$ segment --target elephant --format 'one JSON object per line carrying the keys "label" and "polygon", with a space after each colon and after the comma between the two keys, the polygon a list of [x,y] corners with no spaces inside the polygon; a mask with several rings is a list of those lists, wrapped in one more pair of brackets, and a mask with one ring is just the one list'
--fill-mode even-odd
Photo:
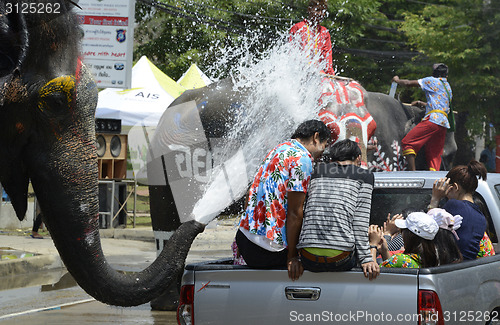
{"label": "elephant", "polygon": [[81,32],[73,2],[62,0],[39,0],[37,8],[50,5],[59,8],[48,13],[23,13],[21,0],[0,2],[0,67],[0,181],[10,198],[19,220],[23,220],[27,207],[27,193],[30,180],[43,213],[43,220],[67,269],[83,289],[98,300],[107,304],[123,306],[133,306],[148,302],[163,292],[172,283],[183,268],[189,248],[196,235],[204,230],[204,224],[194,221],[185,223],[179,227],[159,257],[144,271],[133,274],[123,274],[112,268],[104,257],[99,238],[98,171],[95,132],[95,109],[97,101],[97,88],[90,72],[79,59]]}
{"label": "elephant", "polygon": [[[237,87],[238,80],[227,78],[202,88],[186,91],[169,105],[162,117],[151,142],[151,148],[147,168],[152,224],[159,251],[167,243],[170,237],[186,219],[186,208],[191,204],[184,199],[194,193],[190,200],[196,201],[196,189],[203,186],[203,172],[221,165],[223,161],[217,161],[218,143],[235,142],[236,146],[223,146],[225,150],[235,150],[239,143],[245,142],[245,130],[254,127],[240,124],[238,118],[243,115],[252,114],[253,107],[245,107],[248,97],[260,97],[260,93],[248,87]],[[319,107],[316,115],[331,129],[332,141],[345,138],[355,139],[361,146],[363,159],[366,167],[379,171],[405,169],[401,155],[393,154],[392,144],[401,140],[422,111],[415,107],[409,107],[392,98],[368,92],[357,81],[347,78],[333,78],[323,77],[319,84],[320,96],[315,98]],[[172,285],[165,294],[151,302],[152,309],[169,310],[174,309],[179,293],[179,288]],[[235,195],[234,199],[235,203],[227,207],[226,213],[241,213],[244,198]],[[243,128],[243,135],[237,133],[237,139],[231,139],[236,128]],[[280,97],[271,92],[269,105],[275,104],[274,99]],[[385,166],[387,158],[396,163],[397,167]],[[370,139],[375,136],[380,139],[377,144],[370,143]],[[189,134],[196,141],[187,141],[183,139]],[[178,187],[179,183],[183,183],[183,190]],[[390,131],[387,136],[384,131]],[[248,183],[248,178],[242,182]],[[199,144],[206,141],[206,145]]]}
{"label": "elephant", "polygon": [[[203,181],[199,182],[200,177],[199,166],[204,166],[202,174],[212,167],[219,166],[222,162],[215,159],[219,150],[230,156],[226,151],[234,151],[239,144],[249,138],[247,130],[252,130],[254,121],[248,121],[249,126],[239,124],[239,118],[243,115],[254,114],[248,111],[253,111],[245,106],[252,97],[261,97],[259,92],[247,86],[239,88],[237,79],[227,78],[202,88],[186,91],[169,105],[161,119],[151,142],[150,158],[148,158],[147,175],[149,187],[152,224],[159,251],[171,236],[186,219],[185,209],[191,205],[183,200],[186,192],[203,186]],[[325,76],[320,78],[314,76],[310,88],[318,89],[318,97],[313,97],[313,106],[317,103],[322,107],[317,113],[330,129],[335,140],[340,137],[356,138],[361,145],[364,159],[366,162],[368,141],[376,128],[376,124],[367,109],[365,103],[366,92],[357,81],[346,78],[338,78],[332,79]],[[174,308],[178,293],[178,288],[170,287],[169,292],[151,303],[153,309],[170,310]],[[243,203],[241,198],[236,195],[234,199],[235,203],[226,208],[228,213],[236,213],[240,211]],[[271,99],[265,102],[276,110],[276,99],[281,96],[266,90],[262,92]],[[193,135],[190,136],[199,140],[188,143],[185,140],[188,128]],[[193,179],[189,182],[184,182],[184,189],[178,189],[177,185],[184,177]],[[233,139],[235,125],[244,130]],[[199,138],[204,138],[207,145],[201,147]],[[287,124],[287,119],[280,119],[278,123]],[[224,150],[217,147],[219,143],[223,143]],[[224,145],[233,141],[237,146]],[[262,157],[250,157],[259,161]],[[247,176],[255,171],[247,170]],[[241,182],[248,183],[247,178]],[[262,142],[269,142],[267,138]],[[171,147],[176,149],[166,150]]]}

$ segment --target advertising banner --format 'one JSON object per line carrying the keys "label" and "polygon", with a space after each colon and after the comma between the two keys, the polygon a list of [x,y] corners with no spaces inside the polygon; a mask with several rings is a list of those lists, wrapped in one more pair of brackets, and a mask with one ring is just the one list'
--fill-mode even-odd
{"label": "advertising banner", "polygon": [[133,53],[133,35],[135,4],[135,0],[81,0],[77,3],[84,9],[79,14],[80,23],[84,33],[84,37],[82,43],[82,55],[84,63],[89,67],[93,74],[99,88],[131,88],[131,82],[132,61]]}

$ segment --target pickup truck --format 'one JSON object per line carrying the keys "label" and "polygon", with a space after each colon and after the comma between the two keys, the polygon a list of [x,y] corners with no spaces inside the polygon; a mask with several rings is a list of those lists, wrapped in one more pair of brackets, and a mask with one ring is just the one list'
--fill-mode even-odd
{"label": "pickup truck", "polygon": [[[179,324],[294,324],[298,323],[317,324],[500,324],[500,254],[461,263],[430,268],[404,269],[382,268],[379,277],[372,281],[365,278],[360,267],[347,272],[315,273],[306,271],[298,281],[289,280],[286,269],[259,270],[243,266],[235,266],[230,259],[187,265],[182,279],[181,296],[177,315]],[[447,172],[376,172],[371,214],[371,224],[382,224],[388,213],[400,213],[404,208],[412,207],[424,210],[430,201],[433,182],[437,179],[445,176]],[[488,174],[487,182],[480,181],[476,194],[485,205],[490,237],[496,249],[498,242],[497,234],[500,230],[500,174]]]}

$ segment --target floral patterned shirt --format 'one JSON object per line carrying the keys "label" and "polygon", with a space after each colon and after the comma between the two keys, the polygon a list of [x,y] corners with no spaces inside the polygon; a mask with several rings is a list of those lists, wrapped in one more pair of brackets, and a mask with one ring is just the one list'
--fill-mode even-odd
{"label": "floral patterned shirt", "polygon": [[388,259],[384,261],[379,265],[382,267],[405,268],[419,268],[420,266],[420,258],[418,254],[410,254],[410,255],[402,253],[398,253],[393,255]]}
{"label": "floral patterned shirt", "polygon": [[[431,111],[438,110],[444,111],[448,115],[450,111],[450,101],[452,98],[452,91],[450,86],[446,79],[446,78],[427,77],[417,80],[423,90],[425,91],[427,103],[426,110],[426,114],[423,119],[447,128],[450,127],[447,116],[442,113]],[[448,91],[450,97],[449,99],[446,90]]]}
{"label": "floral patterned shirt", "polygon": [[246,210],[240,221],[240,227],[246,229],[252,234],[263,236],[277,244],[287,248],[286,231],[285,223],[288,204],[287,199],[287,192],[291,191],[298,192],[307,192],[307,188],[310,181],[312,170],[312,156],[304,146],[296,140],[292,140],[279,145],[269,152],[260,167],[249,190],[249,195]]}
{"label": "floral patterned shirt", "polygon": [[496,255],[491,241],[487,233],[485,232],[483,237],[480,242],[480,247],[477,258],[481,257],[490,256]]}

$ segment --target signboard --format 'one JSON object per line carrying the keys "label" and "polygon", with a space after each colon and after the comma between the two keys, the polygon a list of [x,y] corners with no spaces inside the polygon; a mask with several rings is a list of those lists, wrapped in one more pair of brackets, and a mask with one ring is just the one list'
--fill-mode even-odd
{"label": "signboard", "polygon": [[84,63],[89,67],[99,88],[107,88],[111,87],[120,88],[131,88],[131,82],[132,61],[133,53],[133,35],[135,4],[135,0],[81,0],[77,3],[84,9],[80,13],[79,17],[82,28],[84,32],[84,37],[82,41],[82,55]]}

